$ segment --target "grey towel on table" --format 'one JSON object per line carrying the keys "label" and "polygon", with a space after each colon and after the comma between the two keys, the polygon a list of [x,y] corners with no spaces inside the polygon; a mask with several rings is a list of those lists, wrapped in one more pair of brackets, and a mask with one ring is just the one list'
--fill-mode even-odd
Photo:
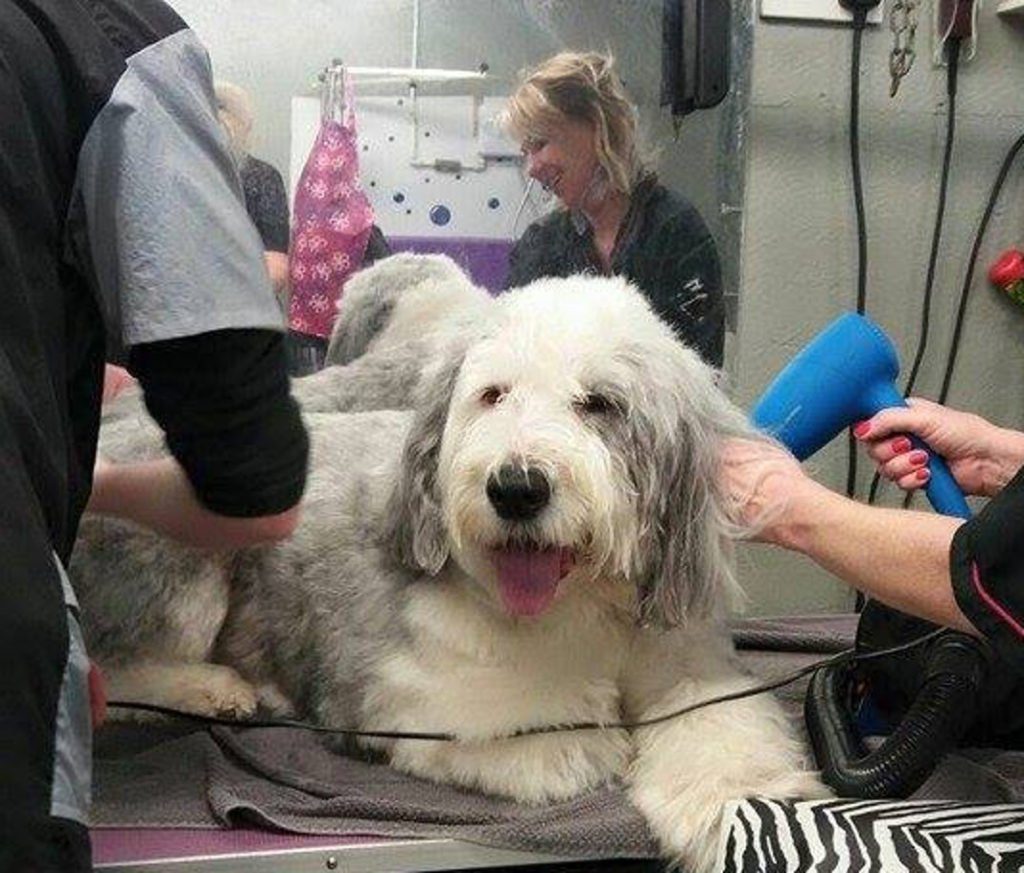
{"label": "grey towel on table", "polygon": [[657,857],[657,848],[642,818],[618,787],[605,787],[561,803],[531,806],[414,778],[382,765],[348,759],[329,750],[323,743],[302,732],[271,730],[237,731],[217,730],[216,739],[224,754],[213,763],[208,798],[217,818],[230,822],[246,821],[297,832],[366,833],[396,837],[453,837],[496,847],[584,857]]}
{"label": "grey towel on table", "polygon": [[[610,786],[562,803],[532,807],[417,779],[382,765],[346,758],[326,749],[321,736],[292,729],[198,730],[166,725],[138,726],[115,725],[97,738],[94,821],[97,826],[208,827],[255,824],[308,834],[457,838],[495,847],[582,857],[654,857],[658,853],[644,821],[619,787]],[[757,620],[734,628],[742,647],[744,640],[764,639],[762,650],[740,652],[745,664],[760,677],[778,678],[850,643],[853,624],[849,616],[788,620]],[[995,802],[1024,801],[1024,753],[967,750],[950,756],[917,793],[915,799],[953,798]],[[776,692],[795,720],[800,722],[805,679]],[[791,651],[776,650],[788,638]]]}
{"label": "grey towel on table", "polygon": [[[565,802],[532,807],[414,778],[383,765],[347,758],[329,750],[319,735],[292,729],[201,730],[175,736],[171,730],[162,742],[160,728],[146,727],[147,741],[133,740],[137,746],[153,745],[124,757],[116,747],[122,743],[109,734],[98,748],[93,826],[207,827],[264,826],[296,833],[461,839],[493,847],[583,857],[656,858],[657,850],[644,821],[618,787],[606,787]],[[113,733],[139,730],[117,725]]]}

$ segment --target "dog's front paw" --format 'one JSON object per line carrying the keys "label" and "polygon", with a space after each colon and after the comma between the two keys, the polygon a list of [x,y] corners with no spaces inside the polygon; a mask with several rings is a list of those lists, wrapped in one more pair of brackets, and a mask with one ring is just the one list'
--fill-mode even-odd
{"label": "dog's front paw", "polygon": [[259,701],[256,689],[231,668],[212,664],[204,664],[193,668],[187,675],[188,680],[180,688],[180,706],[189,711],[204,715],[236,719],[250,718],[255,714]]}
{"label": "dog's front paw", "polygon": [[747,786],[717,786],[717,790],[706,784],[677,794],[667,792],[659,796],[656,786],[648,786],[646,792],[634,789],[633,800],[647,815],[655,835],[663,847],[664,853],[688,873],[700,873],[715,870],[721,847],[725,812],[730,801],[756,796],[778,799],[826,799],[834,795],[814,771],[793,770]]}
{"label": "dog's front paw", "polygon": [[[109,699],[147,703],[206,716],[237,718],[250,718],[257,710],[258,696],[256,690],[231,667],[208,663],[143,663],[122,667],[112,666],[106,672]],[[148,720],[151,716],[136,713],[133,717]]]}
{"label": "dog's front paw", "polygon": [[820,799],[828,799],[834,797],[834,792],[822,781],[818,772],[802,770],[781,774],[753,791],[751,795],[761,796],[776,799],[811,800]]}
{"label": "dog's front paw", "polygon": [[562,801],[605,783],[625,770],[630,749],[627,735],[620,731],[605,731],[576,735],[545,735],[479,742],[429,743],[397,742],[391,752],[391,762],[396,768],[433,781],[453,783],[490,794],[508,797],[525,804],[538,804]]}

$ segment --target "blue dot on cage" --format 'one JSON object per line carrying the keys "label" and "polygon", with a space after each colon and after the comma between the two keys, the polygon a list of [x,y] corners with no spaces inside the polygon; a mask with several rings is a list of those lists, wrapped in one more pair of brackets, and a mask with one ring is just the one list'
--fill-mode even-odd
{"label": "blue dot on cage", "polygon": [[490,209],[496,209],[500,206],[500,202],[497,197],[493,197],[488,200],[487,204]]}
{"label": "blue dot on cage", "polygon": [[403,192],[397,192],[393,194],[393,199],[395,203],[403,203],[405,200],[405,196]]}
{"label": "blue dot on cage", "polygon": [[434,224],[441,226],[446,225],[451,219],[451,211],[444,205],[439,204],[432,207],[429,213],[429,217]]}

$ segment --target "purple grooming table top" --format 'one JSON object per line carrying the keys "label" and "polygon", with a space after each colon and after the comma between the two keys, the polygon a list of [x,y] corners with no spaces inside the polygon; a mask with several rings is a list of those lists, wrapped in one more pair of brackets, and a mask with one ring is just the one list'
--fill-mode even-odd
{"label": "purple grooming table top", "polygon": [[342,870],[351,873],[401,873],[427,869],[438,871],[540,865],[579,860],[549,855],[490,848],[454,839],[392,839],[366,835],[331,836],[294,834],[250,828],[216,829],[175,828],[96,828],[91,831],[94,869],[132,873],[187,873],[245,871],[249,873],[299,873],[303,871]]}
{"label": "purple grooming table top", "polygon": [[91,831],[95,866],[196,856],[212,856],[245,852],[259,852],[380,843],[389,841],[369,836],[308,836],[253,829],[126,828],[98,828]]}

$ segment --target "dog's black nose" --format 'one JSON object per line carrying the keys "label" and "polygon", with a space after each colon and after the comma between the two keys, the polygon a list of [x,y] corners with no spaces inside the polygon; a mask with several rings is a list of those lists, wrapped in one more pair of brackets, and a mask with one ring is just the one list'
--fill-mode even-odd
{"label": "dog's black nose", "polygon": [[549,481],[543,471],[536,467],[525,468],[509,465],[500,468],[488,478],[486,489],[487,496],[499,516],[506,520],[526,521],[537,516],[550,500],[551,492]]}

